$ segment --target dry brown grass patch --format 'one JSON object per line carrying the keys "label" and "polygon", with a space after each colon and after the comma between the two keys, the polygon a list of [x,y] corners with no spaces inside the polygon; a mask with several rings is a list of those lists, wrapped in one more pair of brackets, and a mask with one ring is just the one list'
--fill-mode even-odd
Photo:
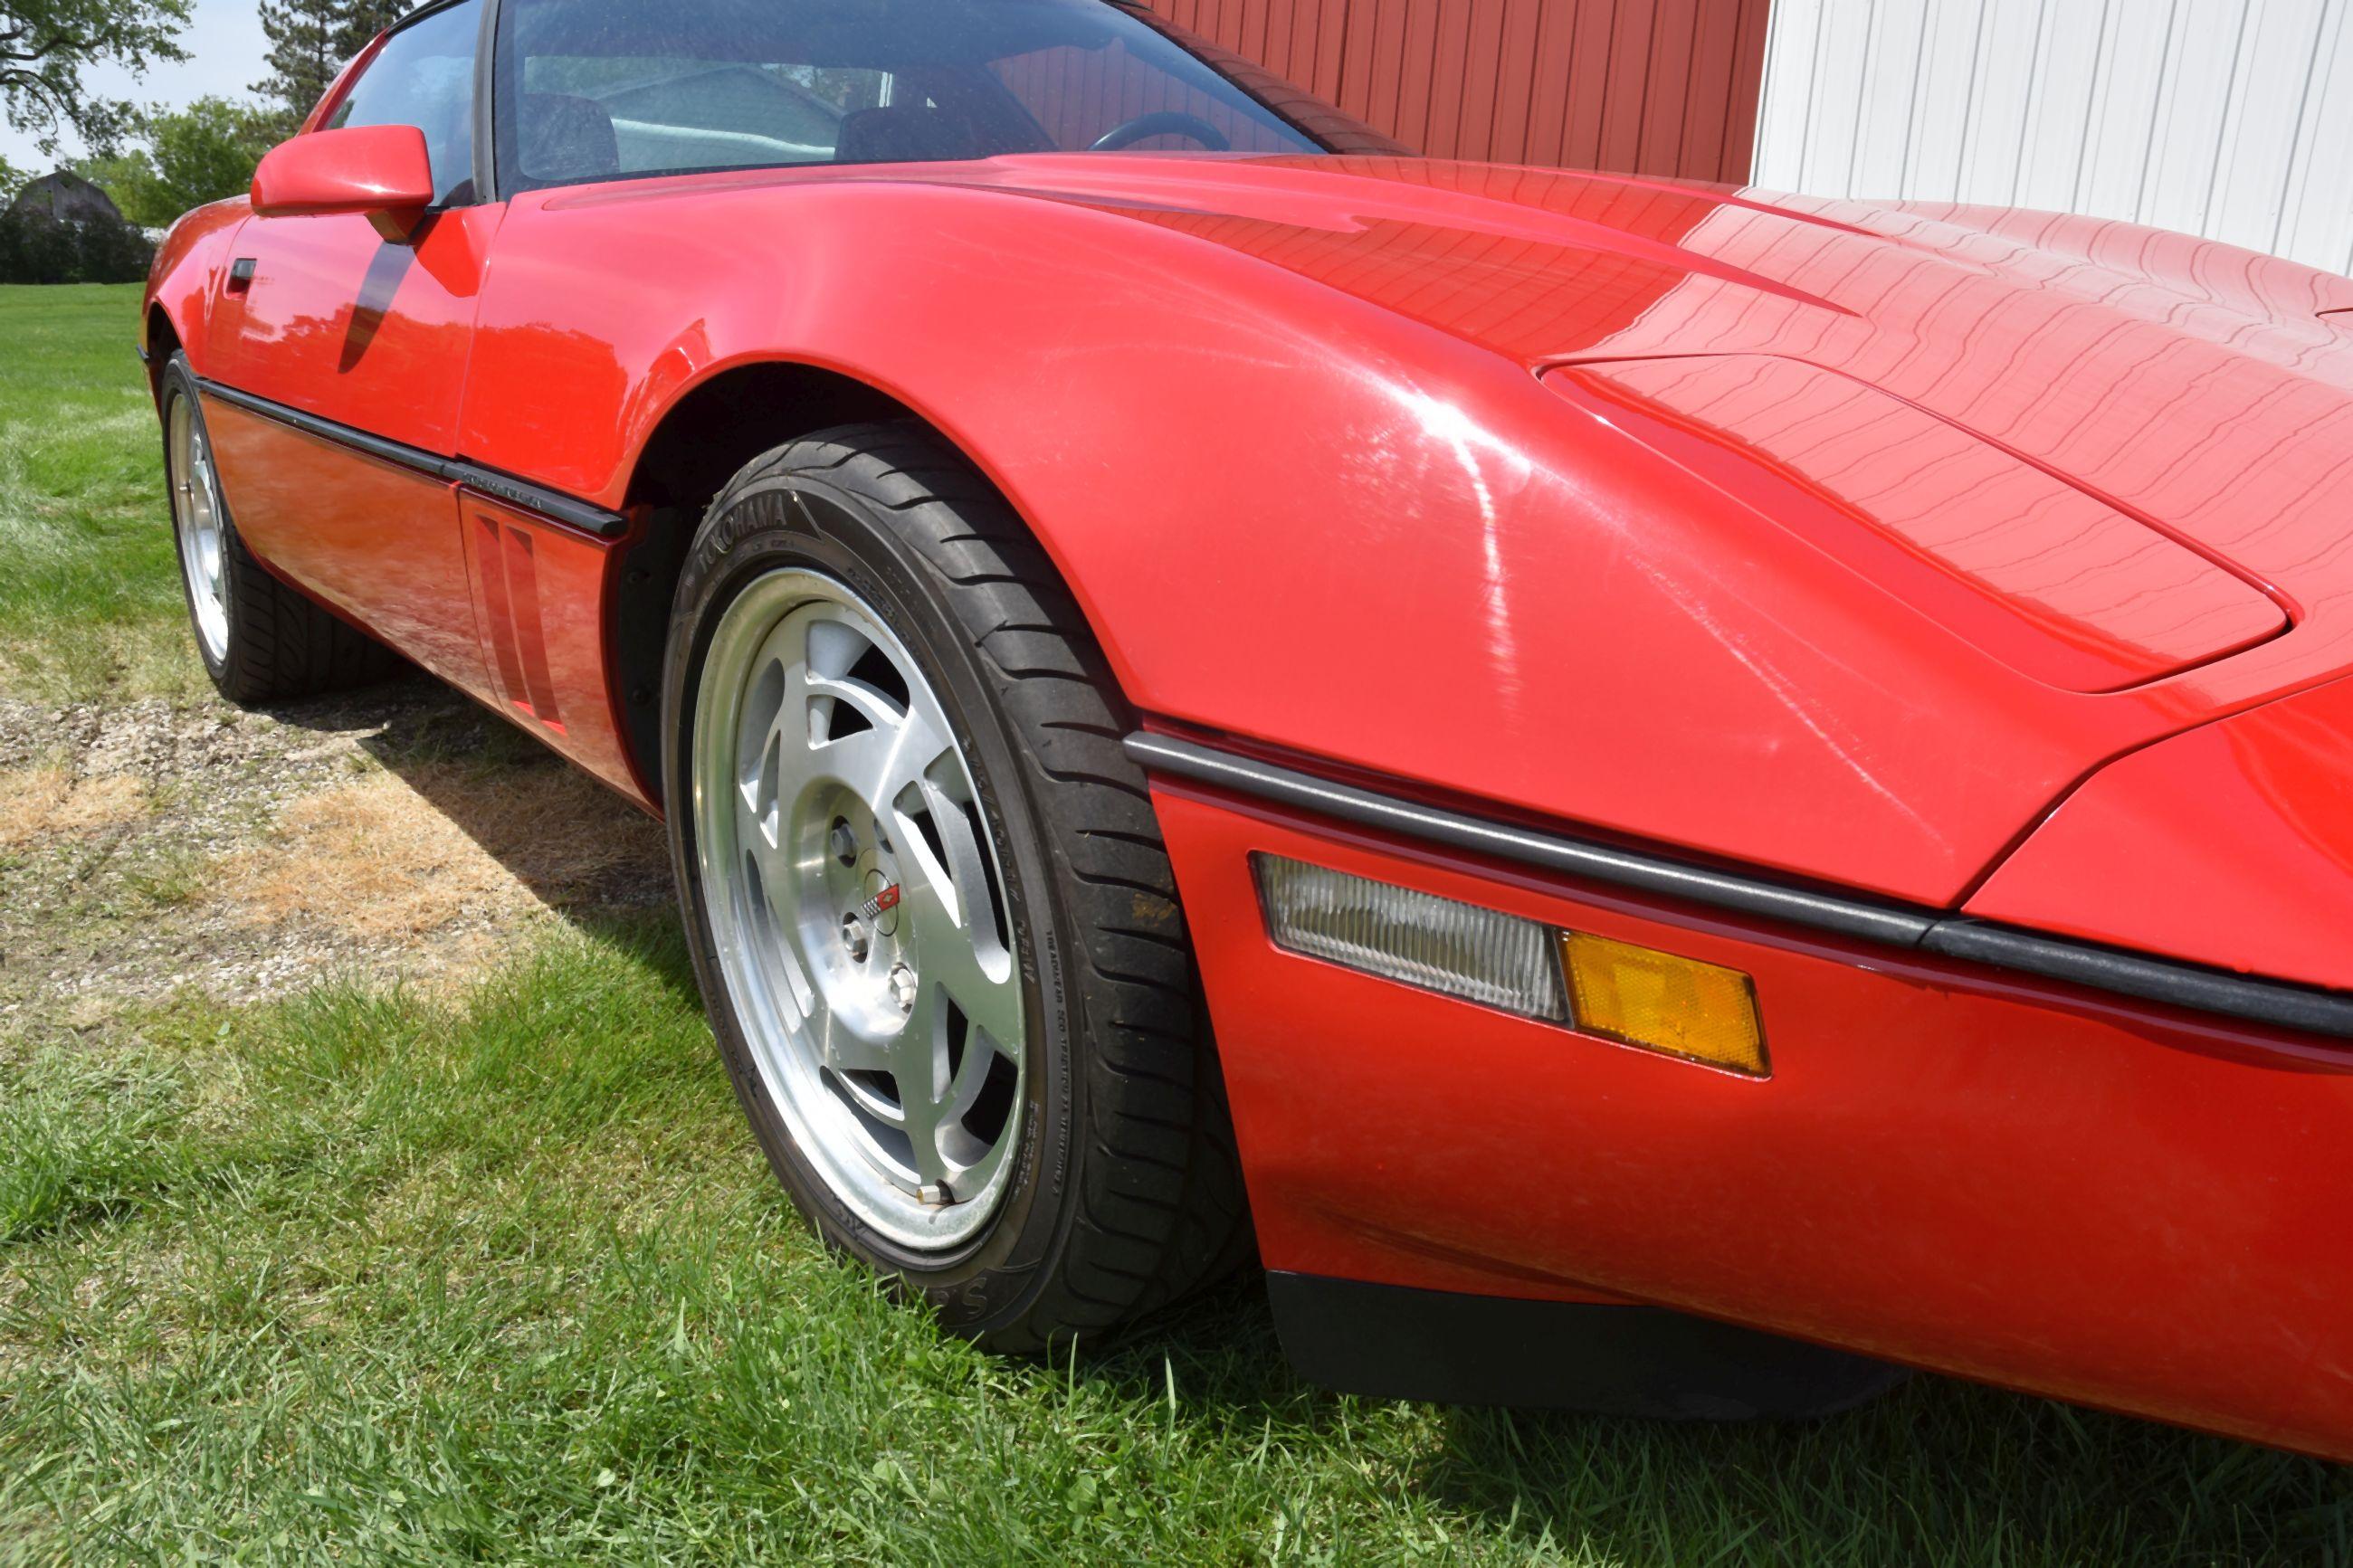
{"label": "dry brown grass patch", "polygon": [[300,797],[283,806],[270,841],[232,860],[223,882],[226,892],[261,923],[312,921],[369,944],[441,933],[578,903],[619,876],[662,876],[659,834],[587,777],[569,768],[552,766],[488,772],[456,764],[427,764],[401,774],[381,773]]}
{"label": "dry brown grass patch", "polygon": [[17,848],[52,836],[82,834],[135,820],[145,812],[145,784],[135,776],[115,773],[78,779],[63,767],[36,766],[0,772],[0,849]]}

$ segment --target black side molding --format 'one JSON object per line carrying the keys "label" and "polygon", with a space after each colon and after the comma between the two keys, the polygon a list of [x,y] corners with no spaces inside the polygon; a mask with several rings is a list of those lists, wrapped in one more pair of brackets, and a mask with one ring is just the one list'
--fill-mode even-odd
{"label": "black side molding", "polygon": [[2196,1011],[2222,1015],[2310,1033],[2353,1038],[2353,999],[2306,987],[2253,979],[1961,917],[1950,917],[1933,925],[1921,944],[1927,950],[1947,956]]}
{"label": "black side molding", "polygon": [[620,513],[475,463],[442,457],[203,378],[198,384],[205,395],[371,458],[438,479],[462,485],[601,540],[617,539],[628,531],[628,520]]}
{"label": "black side molding", "polygon": [[1872,1400],[1910,1375],[1904,1368],[1820,1346],[1661,1308],[1540,1301],[1467,1295],[1271,1270],[1266,1278],[1278,1335],[1295,1373],[1310,1383],[1369,1397],[1531,1409],[1566,1409],[1613,1415],[1694,1420],[1799,1419],[1835,1414]]}
{"label": "black side molding", "polygon": [[1145,769],[1358,825],[1527,867],[1898,949],[1917,951],[2179,1008],[2327,1037],[2353,1039],[2353,995],[2160,959],[1950,914],[1943,910],[1823,892],[1635,850],[1492,821],[1399,798],[1174,737],[1136,731],[1124,742],[1128,755]]}

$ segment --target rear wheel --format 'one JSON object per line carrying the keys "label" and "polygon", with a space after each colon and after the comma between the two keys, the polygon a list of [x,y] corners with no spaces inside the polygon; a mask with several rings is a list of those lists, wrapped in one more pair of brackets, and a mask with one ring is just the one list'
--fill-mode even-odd
{"label": "rear wheel", "polygon": [[1173,881],[1141,776],[1120,751],[1124,712],[1073,604],[1018,521],[955,452],[916,426],[838,429],[778,448],[744,469],[712,506],[683,568],[667,670],[669,820],[690,937],[712,1024],[750,1120],[789,1193],[828,1241],[923,1292],[951,1329],[1018,1352],[1107,1332],[1229,1268],[1248,1246],[1239,1175]]}
{"label": "rear wheel", "polygon": [[389,650],[271,576],[246,549],[234,525],[214,467],[210,438],[195,378],[184,354],[174,353],[164,373],[162,395],[167,478],[185,600],[200,658],[210,679],[223,696],[242,707],[289,700],[383,679],[400,667]]}

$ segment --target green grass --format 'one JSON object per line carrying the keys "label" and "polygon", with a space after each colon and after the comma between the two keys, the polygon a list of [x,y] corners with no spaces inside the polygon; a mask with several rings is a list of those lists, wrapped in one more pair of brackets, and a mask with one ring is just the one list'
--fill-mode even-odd
{"label": "green grass", "polygon": [[[1257,1289],[1245,1282],[1118,1347],[1047,1367],[977,1354],[821,1251],[797,1222],[754,1151],[710,1043],[670,921],[570,927],[454,995],[434,998],[357,976],[235,1010],[191,991],[165,1004],[0,1024],[0,1562],[661,1562],[1385,1563],[1413,1563],[1968,1564],[2328,1563],[2353,1568],[2353,1490],[2344,1471],[2254,1447],[1928,1377],[1852,1415],[1799,1426],[1679,1426],[1368,1403],[1303,1387],[1285,1370]],[[130,463],[59,451],[28,465],[64,537],[58,599],[137,626],[172,596]],[[122,401],[74,385],[62,343],[119,344],[128,333],[124,296],[66,292],[56,308],[0,296],[0,409]],[[18,321],[54,334],[47,358],[15,354]],[[91,670],[100,693],[139,689],[128,666]],[[111,347],[89,361],[109,384],[124,379]],[[145,897],[169,904],[182,878],[168,868]],[[12,626],[41,597],[10,584]]]}
{"label": "green grass", "polygon": [[2348,1561],[2344,1483],[2328,1468],[2250,1447],[1926,1378],[1861,1414],[1800,1427],[1680,1427],[1381,1405],[1318,1394],[1288,1375],[1254,1290],[1240,1287],[1122,1348],[1050,1368],[993,1359],[947,1339],[809,1240],[748,1143],[667,922],[559,937],[451,1003],[340,984],[241,1013],[187,999],[90,1037],[26,1038],[0,1077],[0,1556],[401,1560],[709,1559],[970,1563],[1008,1561],[1980,1563]]}
{"label": "green grass", "polygon": [[181,603],[162,479],[159,429],[135,351],[140,291],[136,286],[13,287],[0,287],[0,691],[53,700],[140,694],[192,695],[203,679],[179,624]]}

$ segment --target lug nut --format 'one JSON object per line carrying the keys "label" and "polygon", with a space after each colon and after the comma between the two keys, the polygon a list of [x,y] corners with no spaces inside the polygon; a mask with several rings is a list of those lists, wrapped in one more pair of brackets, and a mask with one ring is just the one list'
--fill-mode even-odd
{"label": "lug nut", "polygon": [[917,983],[914,972],[902,961],[894,964],[889,977],[892,994],[902,1012],[911,1014],[917,998]]}
{"label": "lug nut", "polygon": [[844,866],[853,866],[859,858],[860,850],[855,834],[846,820],[837,820],[833,826],[830,837],[830,850]]}

